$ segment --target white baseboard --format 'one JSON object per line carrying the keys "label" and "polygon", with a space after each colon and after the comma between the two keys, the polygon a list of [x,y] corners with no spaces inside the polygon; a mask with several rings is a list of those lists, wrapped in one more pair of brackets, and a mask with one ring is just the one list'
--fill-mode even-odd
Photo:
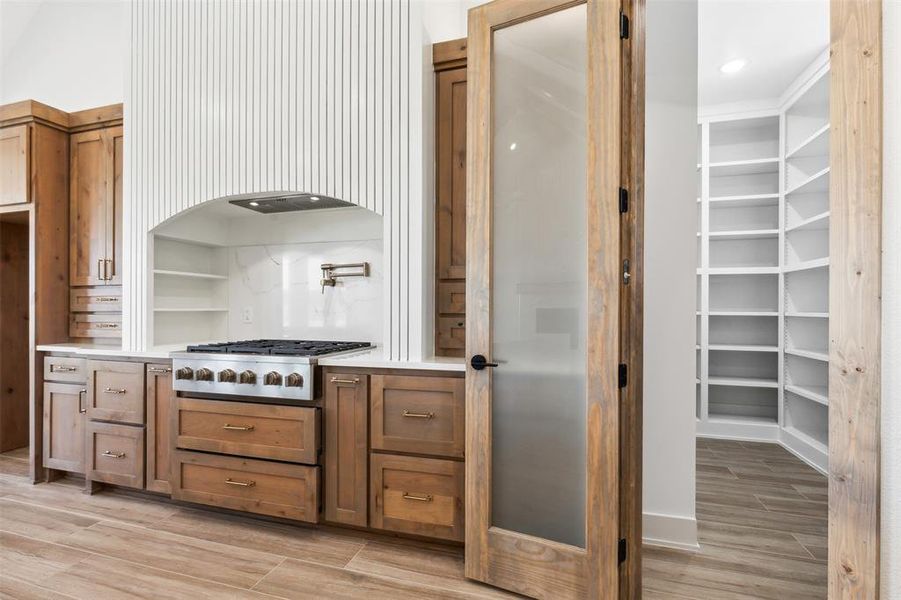
{"label": "white baseboard", "polygon": [[699,551],[697,531],[697,520],[693,518],[645,512],[642,516],[643,544],[692,551]]}

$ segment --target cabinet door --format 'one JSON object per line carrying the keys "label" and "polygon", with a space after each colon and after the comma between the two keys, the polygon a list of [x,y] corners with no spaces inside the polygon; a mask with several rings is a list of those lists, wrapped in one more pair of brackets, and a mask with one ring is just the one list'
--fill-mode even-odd
{"label": "cabinet door", "polygon": [[170,424],[171,406],[173,399],[172,374],[171,364],[147,364],[146,371],[147,432],[146,439],[146,490],[170,494],[169,480],[170,458]]}
{"label": "cabinet door", "polygon": [[79,473],[84,473],[84,462],[86,390],[84,385],[44,382],[43,420],[43,467]]}
{"label": "cabinet door", "polygon": [[326,374],[325,412],[324,419],[326,424],[325,441],[325,520],[360,526],[367,526],[367,496],[368,478],[367,473],[368,411],[368,375],[330,372]]}
{"label": "cabinet door", "polygon": [[72,135],[70,151],[70,285],[77,286],[107,284],[103,269],[108,268],[105,262],[107,249],[106,245],[109,163],[108,152],[102,131],[90,131]]}
{"label": "cabinet door", "polygon": [[28,124],[0,129],[0,205],[6,205],[24,203],[30,201],[29,192],[30,169],[29,134]]}
{"label": "cabinet door", "polygon": [[105,142],[110,151],[108,167],[111,173],[110,185],[107,208],[106,239],[107,283],[115,285],[121,285],[122,246],[123,208],[123,129],[121,126],[104,130]]}
{"label": "cabinet door", "polygon": [[442,279],[463,279],[465,275],[466,241],[466,109],[467,96],[466,67],[441,72],[436,75],[437,82],[436,183],[437,211],[436,251],[437,255],[437,278]]}

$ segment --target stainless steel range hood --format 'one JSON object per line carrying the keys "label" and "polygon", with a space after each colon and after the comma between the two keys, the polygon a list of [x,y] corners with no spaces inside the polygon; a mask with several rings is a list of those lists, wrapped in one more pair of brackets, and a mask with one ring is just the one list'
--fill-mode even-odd
{"label": "stainless steel range hood", "polygon": [[318,194],[306,193],[263,193],[245,195],[240,198],[229,200],[229,203],[238,206],[263,214],[271,214],[287,212],[353,207],[355,204],[338,199]]}

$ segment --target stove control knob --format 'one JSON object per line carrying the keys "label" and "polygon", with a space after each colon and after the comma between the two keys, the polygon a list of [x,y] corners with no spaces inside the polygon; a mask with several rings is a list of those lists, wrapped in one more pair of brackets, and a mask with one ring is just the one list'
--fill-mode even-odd
{"label": "stove control knob", "polygon": [[231,369],[225,369],[218,372],[218,381],[226,383],[235,383],[237,378],[236,372]]}
{"label": "stove control knob", "polygon": [[295,373],[291,373],[285,377],[285,381],[284,385],[287,387],[303,387],[303,378],[301,374]]}
{"label": "stove control knob", "polygon": [[190,380],[194,379],[194,372],[191,368],[187,367],[183,367],[176,370],[175,376],[177,380]]}
{"label": "stove control knob", "polygon": [[209,369],[205,368],[201,368],[196,371],[195,376],[196,381],[213,381],[213,376],[214,376],[213,372]]}
{"label": "stove control knob", "polygon": [[275,385],[280,386],[282,383],[282,375],[275,371],[270,371],[264,375],[264,385]]}
{"label": "stove control knob", "polygon": [[250,370],[246,370],[241,372],[239,376],[239,383],[244,384],[255,384],[257,378],[256,373]]}

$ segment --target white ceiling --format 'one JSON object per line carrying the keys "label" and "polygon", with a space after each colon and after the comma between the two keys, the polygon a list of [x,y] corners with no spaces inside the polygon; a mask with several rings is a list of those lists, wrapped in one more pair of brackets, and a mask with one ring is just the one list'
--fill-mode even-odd
{"label": "white ceiling", "polygon": [[[829,0],[699,0],[699,105],[703,107],[741,102],[777,99],[794,79],[829,46]],[[736,58],[743,58],[749,61],[747,66],[736,74],[726,75],[719,71],[721,64]]]}

